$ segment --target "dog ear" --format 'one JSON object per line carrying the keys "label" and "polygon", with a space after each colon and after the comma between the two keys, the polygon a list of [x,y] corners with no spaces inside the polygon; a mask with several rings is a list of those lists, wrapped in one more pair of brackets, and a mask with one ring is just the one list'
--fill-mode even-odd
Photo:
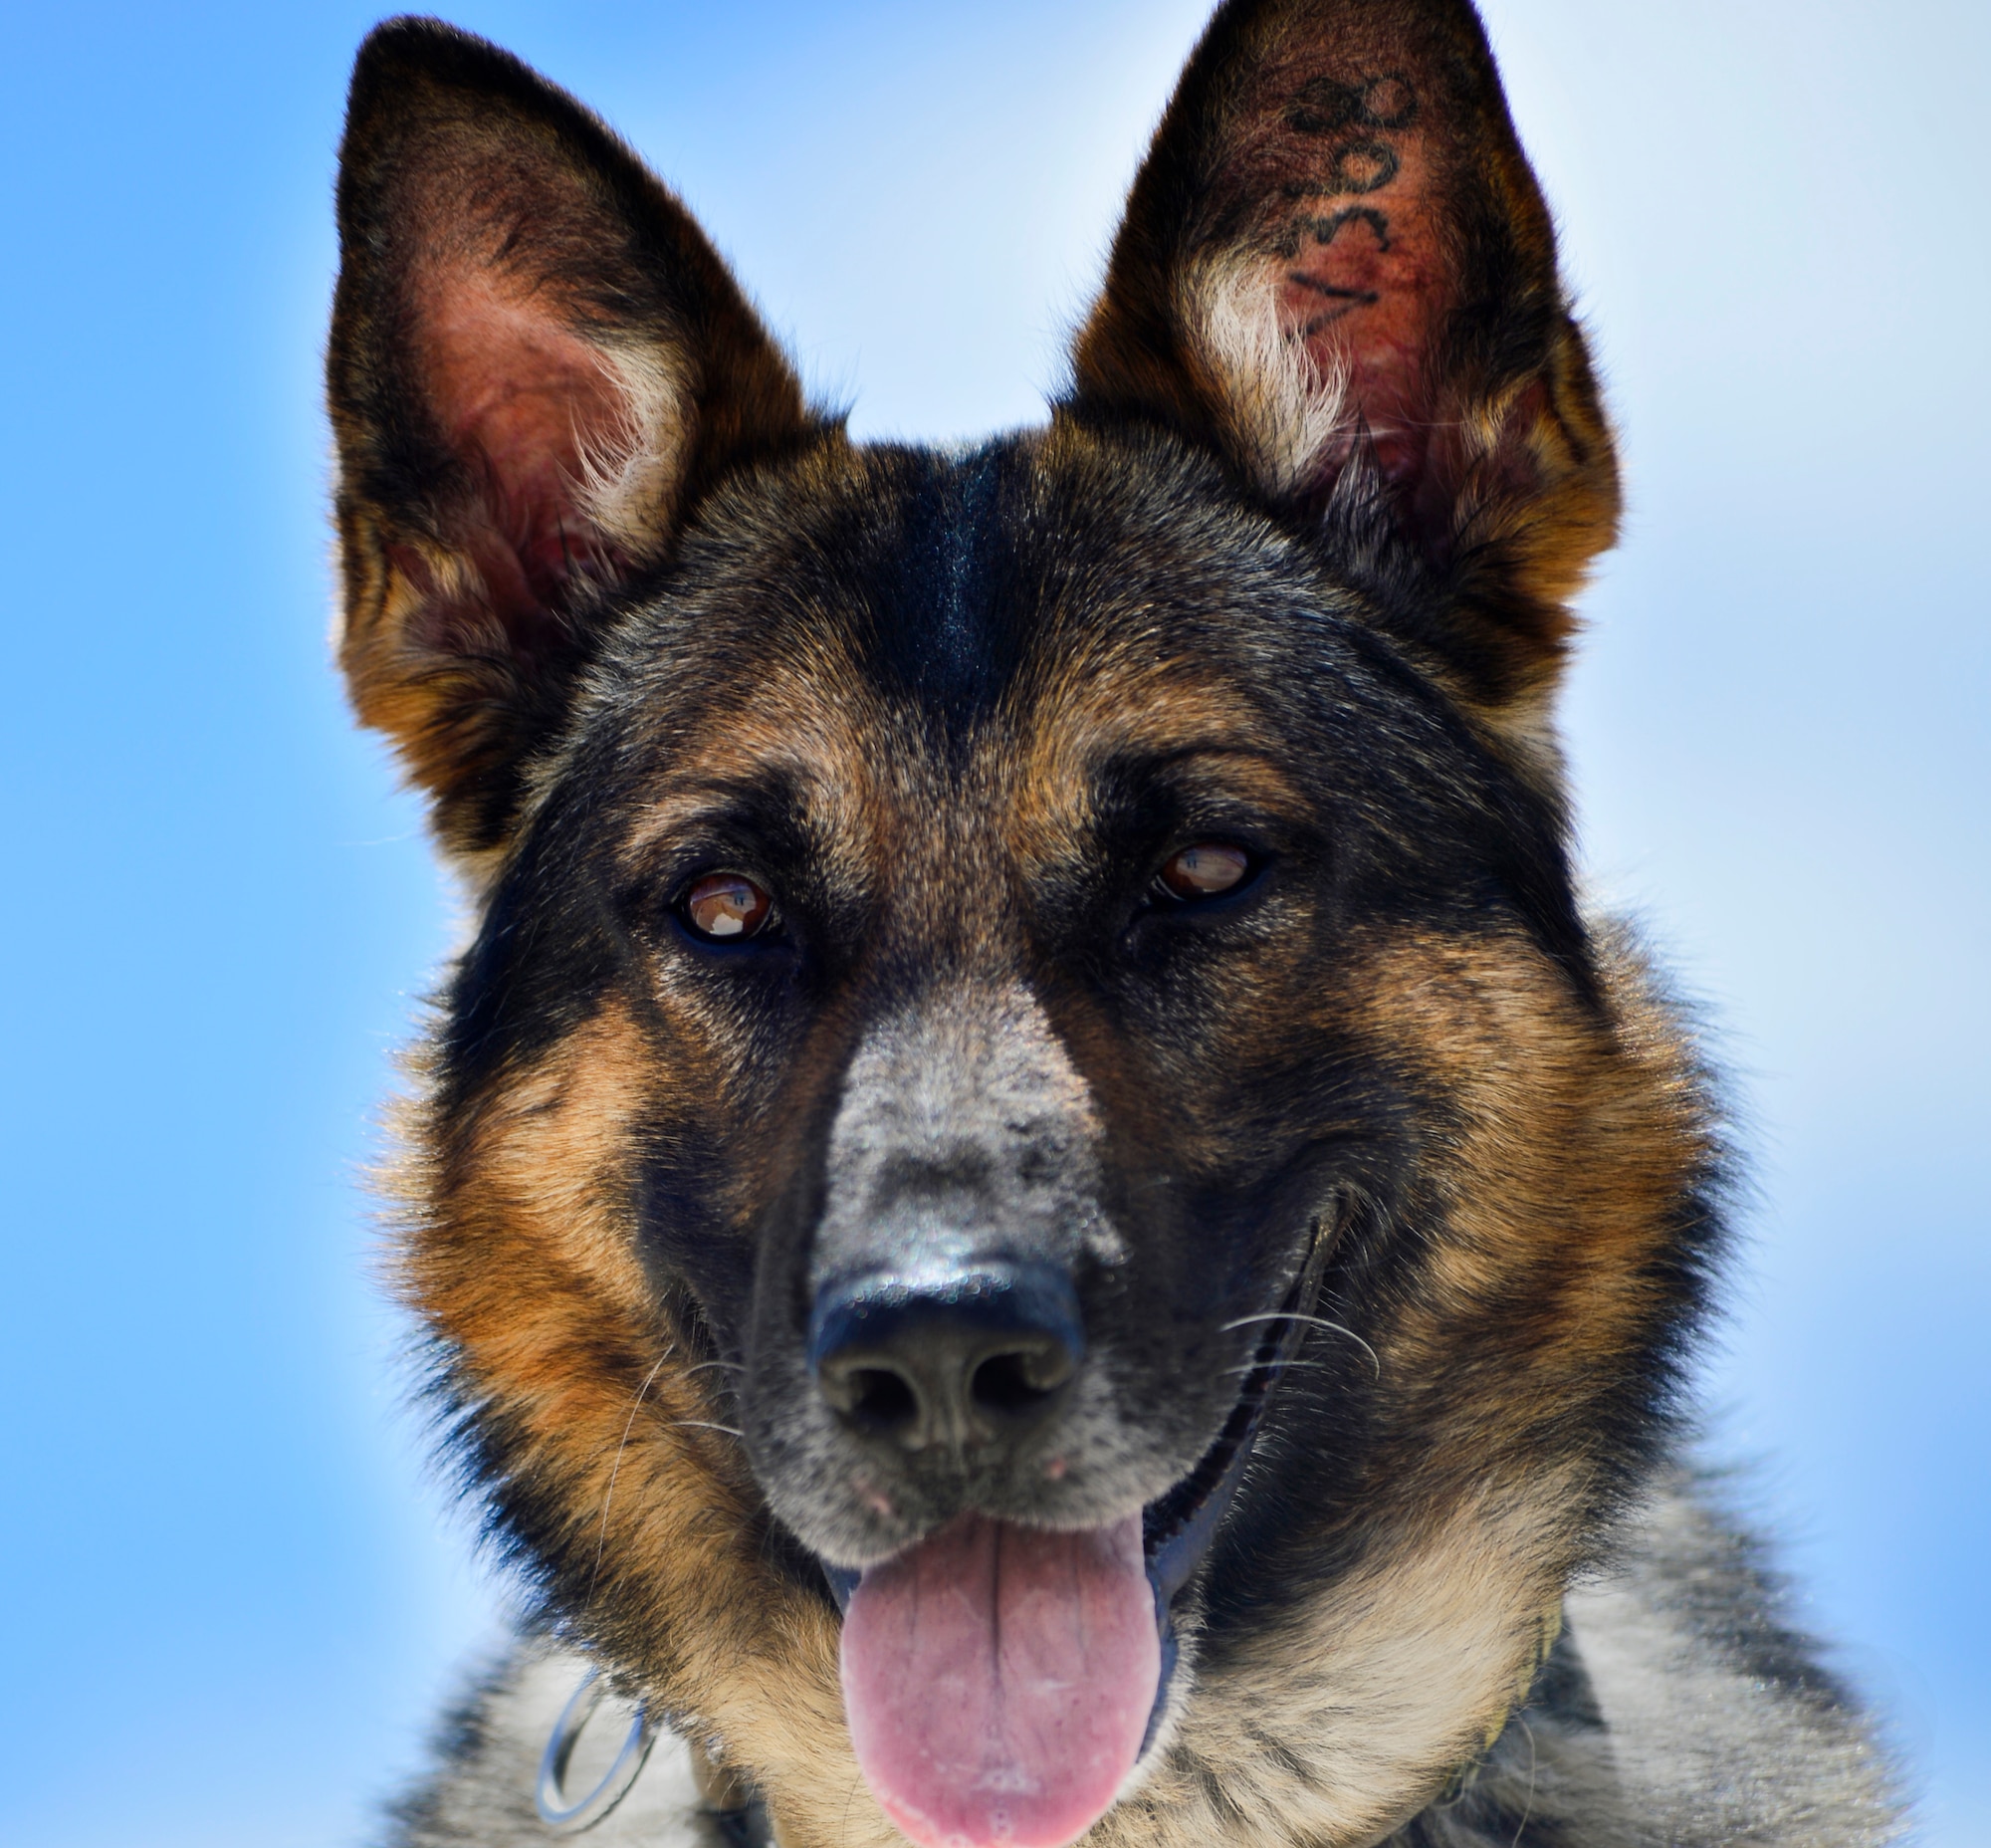
{"label": "dog ear", "polygon": [[1567,607],[1591,559],[1614,539],[1619,500],[1613,446],[1584,345],[1558,281],[1553,225],[1512,126],[1484,33],[1468,0],[1231,0],[1217,13],[1185,73],[1133,189],[1102,294],[1076,344],[1074,410],[1160,421],[1219,449],[1262,493],[1298,517],[1373,536],[1388,522],[1384,553],[1418,558],[1444,593],[1385,598],[1385,617],[1449,675],[1463,696],[1513,724],[1548,690],[1572,624]]}
{"label": "dog ear", "polygon": [[613,606],[612,592],[665,557],[692,504],[724,472],[800,440],[813,426],[793,374],[690,215],[599,120],[504,52],[437,22],[404,18],[379,27],[360,49],[352,81],[337,189],[341,260],[329,357],[329,395],[338,454],[337,512],[344,593],[340,657],[359,717],[392,737],[415,781],[431,794],[443,842],[465,854],[501,845],[518,808],[526,760],[559,721],[575,672]]}

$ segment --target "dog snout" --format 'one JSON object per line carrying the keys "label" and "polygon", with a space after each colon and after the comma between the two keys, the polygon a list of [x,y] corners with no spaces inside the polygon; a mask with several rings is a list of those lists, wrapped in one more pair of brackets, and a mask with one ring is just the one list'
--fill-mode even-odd
{"label": "dog snout", "polygon": [[810,1319],[809,1361],[819,1392],[845,1425],[862,1436],[912,1453],[933,1448],[989,1454],[1020,1443],[1053,1417],[1084,1357],[1083,1322],[1070,1274],[1050,1263],[997,1261],[913,1276],[883,1270],[827,1284],[817,1292]]}

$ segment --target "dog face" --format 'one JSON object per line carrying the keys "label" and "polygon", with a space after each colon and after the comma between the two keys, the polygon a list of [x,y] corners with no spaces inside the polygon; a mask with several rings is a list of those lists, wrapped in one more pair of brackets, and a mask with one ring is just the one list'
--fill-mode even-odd
{"label": "dog face", "polygon": [[695,1729],[803,1842],[878,1838],[880,1811],[852,1805],[852,1747],[885,1816],[917,1840],[1062,1844],[1091,1826],[1150,1841],[1237,1827],[1212,1766],[1239,1767],[1269,1832],[1362,1841],[1418,1805],[1500,1723],[1600,1515],[1649,1451],[1705,1256],[1712,1153],[1693,1073],[1626,955],[1577,914],[1547,709],[1580,571],[1616,518],[1610,439],[1476,19],[1454,0],[1225,6],[1162,124],[1050,426],[959,454],[855,446],[816,412],[683,209],[580,108],[490,47],[419,21],[376,32],[356,70],[339,198],[344,257],[330,360],[347,604],[341,651],[359,714],[395,739],[480,906],[405,1120],[403,1280],[430,1331],[465,1462],[554,1616]]}

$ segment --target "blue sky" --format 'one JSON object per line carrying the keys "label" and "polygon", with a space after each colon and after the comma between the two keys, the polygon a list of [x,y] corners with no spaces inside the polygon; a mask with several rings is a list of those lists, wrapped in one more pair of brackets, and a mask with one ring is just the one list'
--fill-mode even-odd
{"label": "blue sky", "polygon": [[[330,598],[317,371],[332,255],[328,199],[345,68],[372,12],[343,4],[34,7],[14,0],[0,75],[6,496],[18,547],[0,597],[13,689],[0,742],[12,899],[0,911],[0,1131],[10,1183],[0,1303],[0,1581],[10,1586],[0,1727],[11,1756],[0,1833],[38,1848],[327,1848],[363,1839],[370,1804],[411,1762],[429,1710],[502,1601],[428,1478],[392,1355],[399,1328],[371,1291],[363,1169],[396,1045],[449,938],[450,906],[378,747],[348,729],[325,655]],[[1592,881],[1638,914],[1710,1017],[1747,1120],[1760,1201],[1707,1393],[1721,1453],[1756,1463],[1753,1492],[1808,1588],[1805,1610],[1888,1711],[1930,1793],[1928,1841],[1949,1848],[1991,1839],[1991,729],[1986,576],[1991,12],[1975,0],[1487,0],[1518,117],[1558,213],[1625,435],[1633,515],[1587,605],[1593,630],[1566,709]],[[1003,5],[513,3],[454,10],[604,110],[688,197],[822,389],[851,401],[859,433],[948,437],[1033,418],[1096,270],[1125,183],[1204,10],[1183,0],[1005,0]]]}

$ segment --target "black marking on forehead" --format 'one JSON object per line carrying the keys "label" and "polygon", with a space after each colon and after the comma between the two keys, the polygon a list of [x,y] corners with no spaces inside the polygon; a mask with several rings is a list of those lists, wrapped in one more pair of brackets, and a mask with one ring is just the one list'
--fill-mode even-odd
{"label": "black marking on forehead", "polygon": [[1014,672],[1028,612],[1016,601],[1012,552],[1003,517],[1005,494],[1016,460],[1013,444],[996,443],[958,459],[938,454],[919,455],[901,510],[888,567],[878,574],[872,603],[876,624],[873,669],[885,683],[897,683],[940,720],[945,734],[957,738],[992,708]]}

